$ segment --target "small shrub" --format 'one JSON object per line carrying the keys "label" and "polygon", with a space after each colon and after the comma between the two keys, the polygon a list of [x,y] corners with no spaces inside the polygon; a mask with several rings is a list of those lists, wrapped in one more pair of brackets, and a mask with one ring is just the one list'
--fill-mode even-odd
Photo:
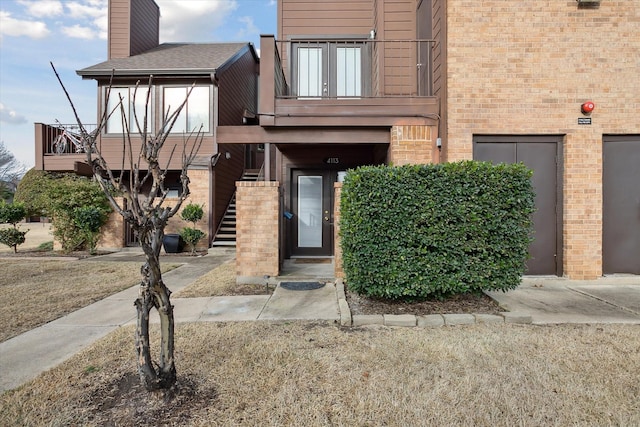
{"label": "small shrub", "polygon": [[204,212],[202,206],[196,204],[190,203],[184,207],[181,213],[181,217],[182,219],[193,223],[193,227],[185,227],[180,231],[180,235],[185,242],[190,245],[192,251],[192,255],[196,255],[196,245],[205,235],[205,233],[195,228],[196,222],[203,218]]}
{"label": "small shrub", "polygon": [[25,241],[25,236],[28,231],[21,231],[17,228],[8,228],[4,229],[0,229],[0,243],[8,246],[13,248],[15,253],[17,253],[17,246],[23,244]]}
{"label": "small shrub", "polygon": [[15,253],[17,253],[17,247],[25,242],[25,236],[28,231],[20,231],[16,224],[24,219],[27,213],[23,204],[19,203],[8,204],[3,201],[0,204],[0,223],[5,224],[11,224],[13,228],[9,228],[0,230],[0,243],[13,248]]}
{"label": "small shrub", "polygon": [[37,248],[38,251],[44,252],[48,252],[53,251],[53,247],[54,245],[53,241],[47,241],[49,242],[44,242],[40,244]]}

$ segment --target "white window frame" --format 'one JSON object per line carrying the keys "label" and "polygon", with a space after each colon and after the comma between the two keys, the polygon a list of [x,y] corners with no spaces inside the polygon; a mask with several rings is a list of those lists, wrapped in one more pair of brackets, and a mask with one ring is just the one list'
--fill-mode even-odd
{"label": "white window frame", "polygon": [[[184,108],[180,113],[171,131],[172,134],[196,132],[200,131],[200,124],[203,123],[202,133],[210,135],[213,131],[213,119],[214,115],[213,96],[213,89],[211,85],[196,85],[190,95]],[[191,86],[177,85],[167,85],[162,87],[162,92],[163,120],[169,109],[169,116],[182,104]],[[204,94],[206,89],[207,96],[207,117],[202,121],[194,120],[192,124],[190,121],[190,109],[194,109],[193,102],[198,96]],[[168,103],[167,91],[176,92],[183,91],[183,95],[178,95],[173,102]]]}
{"label": "white window frame", "polygon": [[[114,86],[110,88],[105,86],[104,93],[105,100],[109,92],[109,101],[106,114],[110,114],[115,107],[116,109],[107,120],[105,130],[105,134],[120,135],[124,133],[120,108],[116,108],[120,100],[119,94],[123,94],[126,89],[126,99],[123,99],[125,106],[125,116],[131,133],[138,133],[134,118],[134,93],[135,95],[135,109],[140,121],[143,120],[147,96],[148,86],[139,86],[136,91],[136,86]],[[153,134],[154,112],[154,90],[152,86],[149,112],[147,119],[147,131]],[[139,130],[141,133],[144,129]]]}

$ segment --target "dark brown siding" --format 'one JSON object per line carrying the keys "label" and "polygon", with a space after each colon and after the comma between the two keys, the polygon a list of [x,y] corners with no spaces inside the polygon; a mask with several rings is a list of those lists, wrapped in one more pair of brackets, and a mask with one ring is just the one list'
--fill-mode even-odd
{"label": "dark brown siding", "polygon": [[330,1],[304,0],[281,0],[283,17],[280,22],[281,28],[279,32],[283,40],[290,36],[311,35],[367,35],[372,27],[372,18],[373,0]]}
{"label": "dark brown siding", "polygon": [[[311,0],[281,0],[279,10],[280,14],[278,33],[280,41],[308,36],[316,36],[321,39],[330,36],[358,36],[367,37],[373,26],[373,8],[374,0],[325,1]],[[286,49],[280,52],[286,75],[289,75]]]}
{"label": "dark brown siding", "polygon": [[[214,196],[213,217],[212,221],[215,230],[220,222],[232,197],[235,190],[235,182],[241,178],[244,166],[244,145],[219,145],[219,151],[221,155],[214,169]],[[226,158],[225,153],[230,153],[230,159]]]}
{"label": "dark brown siding", "polygon": [[[411,87],[417,78],[416,69],[416,46],[411,44],[400,46],[388,43],[385,47],[383,70],[386,77],[384,83],[384,92],[391,95],[396,94],[405,94],[404,88]],[[411,40],[416,38],[416,0],[386,0],[381,5],[383,10],[378,12],[382,14],[383,27],[382,31],[385,40]]]}
{"label": "dark brown siding", "polygon": [[[220,126],[242,125],[243,112],[245,109],[253,113],[257,113],[257,92],[258,88],[257,79],[257,61],[250,49],[246,48],[239,58],[235,59],[227,66],[223,66],[218,75],[218,118]],[[245,145],[227,145],[223,144],[217,148],[221,156],[215,168],[215,185],[214,215],[213,222],[216,226],[223,217],[226,208],[235,190],[235,182],[241,177],[245,164]],[[226,158],[225,153],[230,153],[230,159]]]}
{"label": "dark brown siding", "polygon": [[257,114],[257,64],[253,55],[248,48],[244,54],[218,74],[219,100],[219,126],[232,125],[242,125],[243,109],[246,109]]}
{"label": "dark brown siding", "polygon": [[108,27],[108,59],[122,58],[141,53],[158,45],[159,41],[159,8],[153,0],[109,0]]}
{"label": "dark brown siding", "polygon": [[130,51],[130,55],[133,56],[158,46],[159,42],[159,21],[160,13],[159,8],[153,0],[133,0],[131,6],[131,18]]}

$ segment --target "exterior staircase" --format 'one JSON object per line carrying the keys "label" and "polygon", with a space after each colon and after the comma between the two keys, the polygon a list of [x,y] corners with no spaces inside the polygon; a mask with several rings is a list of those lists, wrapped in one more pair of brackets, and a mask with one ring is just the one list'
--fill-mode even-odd
{"label": "exterior staircase", "polygon": [[[212,247],[227,246],[236,246],[236,196],[234,192],[229,204],[217,231],[211,244]],[[244,171],[240,181],[257,181],[259,178],[260,170],[248,169]]]}

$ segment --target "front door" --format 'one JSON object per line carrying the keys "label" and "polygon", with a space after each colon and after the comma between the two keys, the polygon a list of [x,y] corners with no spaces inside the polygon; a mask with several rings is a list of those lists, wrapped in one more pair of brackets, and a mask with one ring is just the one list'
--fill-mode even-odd
{"label": "front door", "polygon": [[333,180],[330,171],[314,170],[292,170],[292,192],[291,197],[292,221],[292,248],[291,255],[296,256],[332,256],[333,237],[332,208]]}
{"label": "front door", "polygon": [[499,136],[493,137],[477,136],[475,140],[473,160],[488,161],[496,163],[509,163],[522,162],[533,171],[532,183],[535,193],[535,206],[536,210],[533,215],[534,239],[529,248],[529,253],[531,257],[527,262],[526,274],[533,275],[562,275],[561,216],[559,209],[561,205],[561,193],[559,182],[561,176],[557,159],[559,158],[557,137],[511,137]]}
{"label": "front door", "polygon": [[605,136],[603,148],[603,274],[621,273],[640,274],[640,141],[640,135],[633,136]]}

